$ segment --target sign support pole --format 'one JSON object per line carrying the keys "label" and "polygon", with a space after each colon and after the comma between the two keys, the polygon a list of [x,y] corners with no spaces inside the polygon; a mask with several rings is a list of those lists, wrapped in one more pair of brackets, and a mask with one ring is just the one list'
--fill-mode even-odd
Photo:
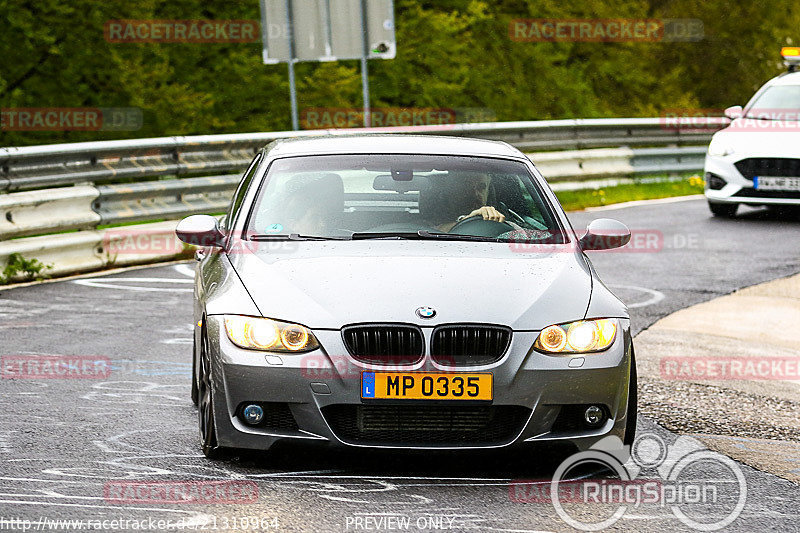
{"label": "sign support pole", "polygon": [[367,17],[367,0],[361,0],[361,15],[362,37],[362,46],[361,69],[364,127],[370,127],[371,123],[369,86],[368,73],[368,67],[369,41]]}
{"label": "sign support pole", "polygon": [[293,11],[292,0],[285,0],[285,4],[287,12],[288,37],[290,57],[287,63],[288,67],[290,98],[291,113],[292,129],[295,131],[299,130],[298,112],[297,105],[297,97],[295,79],[295,72],[294,68],[295,58],[294,28],[293,19]]}

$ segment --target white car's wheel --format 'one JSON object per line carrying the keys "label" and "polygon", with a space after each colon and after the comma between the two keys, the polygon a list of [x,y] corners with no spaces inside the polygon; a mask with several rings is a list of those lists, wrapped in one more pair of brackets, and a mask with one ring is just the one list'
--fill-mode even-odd
{"label": "white car's wheel", "polygon": [[716,203],[708,202],[709,208],[714,216],[726,218],[731,218],[735,216],[738,208],[738,204]]}

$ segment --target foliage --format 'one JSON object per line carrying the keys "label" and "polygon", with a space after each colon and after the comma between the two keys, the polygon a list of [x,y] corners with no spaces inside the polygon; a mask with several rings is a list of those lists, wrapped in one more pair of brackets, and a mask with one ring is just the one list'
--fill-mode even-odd
{"label": "foliage", "polygon": [[[745,102],[759,85],[782,70],[778,47],[797,41],[800,24],[800,4],[786,0],[764,3],[724,0],[601,0],[571,4],[555,0],[394,0],[398,49],[395,60],[370,60],[371,96],[374,107],[491,108],[500,121],[579,117],[652,116],[673,108],[721,108]],[[97,2],[93,0],[0,0],[0,11],[6,14],[0,45],[4,66],[0,71],[0,107],[140,107],[144,113],[144,126],[135,132],[91,131],[0,131],[0,146],[123,138],[280,130],[290,129],[287,65],[262,65],[260,43],[108,43],[103,36],[104,23],[117,19],[259,19],[258,1],[231,2],[226,0],[146,0]],[[705,37],[699,42],[516,42],[509,38],[509,23],[515,18],[695,18],[703,21]],[[358,61],[297,64],[299,107],[361,107]]]}
{"label": "foliage", "polygon": [[31,259],[27,259],[19,253],[13,253],[9,255],[5,268],[0,273],[0,284],[6,284],[20,280],[26,281],[43,279],[44,276],[43,271],[51,269],[53,265],[45,265],[35,258]]}

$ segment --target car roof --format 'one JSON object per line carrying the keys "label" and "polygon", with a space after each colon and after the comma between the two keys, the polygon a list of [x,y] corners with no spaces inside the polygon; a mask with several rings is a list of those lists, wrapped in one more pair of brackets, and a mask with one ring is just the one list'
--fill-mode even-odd
{"label": "car roof", "polygon": [[769,86],[786,85],[800,85],[800,72],[791,72],[782,74],[768,81],[765,85]]}
{"label": "car roof", "polygon": [[461,137],[425,135],[391,134],[339,134],[308,137],[298,137],[278,140],[265,147],[270,157],[322,154],[398,154],[465,155],[526,159],[523,153],[505,142]]}

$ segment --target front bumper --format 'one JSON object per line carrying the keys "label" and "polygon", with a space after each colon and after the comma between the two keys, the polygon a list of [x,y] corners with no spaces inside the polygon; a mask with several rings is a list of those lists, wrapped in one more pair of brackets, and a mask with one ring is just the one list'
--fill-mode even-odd
{"label": "front bumper", "polygon": [[[266,450],[280,440],[304,440],[349,447],[416,449],[420,448],[459,449],[508,447],[528,442],[564,440],[584,450],[607,435],[624,436],[630,376],[631,342],[628,319],[621,319],[618,335],[611,347],[604,352],[575,357],[552,357],[530,350],[538,332],[514,332],[509,349],[501,360],[493,364],[475,367],[444,368],[426,357],[419,363],[389,370],[427,372],[492,372],[494,382],[493,402],[431,401],[362,401],[360,375],[365,370],[379,371],[380,367],[359,362],[349,356],[338,330],[315,330],[321,348],[305,354],[279,355],[241,349],[232,344],[225,334],[220,316],[208,316],[207,323],[214,394],[214,410],[219,446]],[[345,429],[340,413],[354,413],[358,417],[376,410],[376,405],[393,416],[411,415],[424,417],[426,413],[436,411],[437,416],[455,411],[463,417],[489,416],[492,428],[503,424],[504,431],[483,432],[473,429],[456,439],[436,438],[437,431],[427,432],[433,437],[424,442],[395,433],[375,439],[370,432],[358,433],[355,420]],[[247,425],[240,416],[242,405],[256,403],[279,406],[281,411],[292,415],[277,418],[271,425],[255,427]],[[603,405],[608,417],[599,427],[591,428],[566,418],[574,413],[576,405]],[[422,328],[427,346],[430,341],[431,328]]]}
{"label": "front bumper", "polygon": [[704,193],[709,203],[732,204],[767,205],[800,205],[800,193],[779,191],[762,191],[754,188],[753,181],[744,177],[735,166],[736,162],[751,156],[747,155],[735,154],[726,156],[714,156],[706,155],[704,171],[705,175],[714,174],[722,178],[727,183],[720,189],[716,190],[708,188],[708,178],[706,178],[706,188]]}

